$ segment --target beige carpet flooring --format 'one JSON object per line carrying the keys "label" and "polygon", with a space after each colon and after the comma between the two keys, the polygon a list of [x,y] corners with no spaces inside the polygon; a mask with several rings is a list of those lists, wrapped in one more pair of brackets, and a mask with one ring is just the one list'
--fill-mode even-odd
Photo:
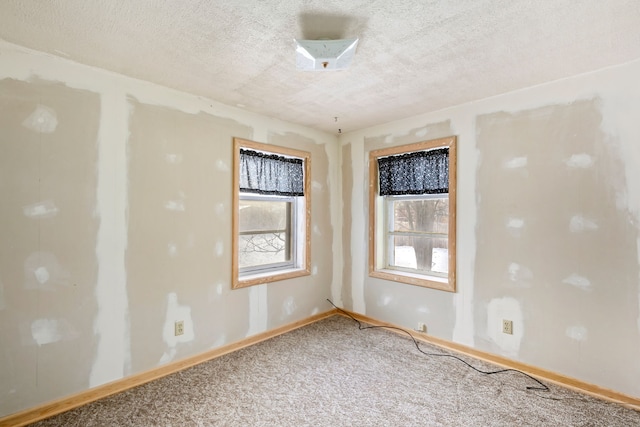
{"label": "beige carpet flooring", "polygon": [[[418,351],[410,339],[383,329],[360,330],[353,320],[340,316],[334,316],[250,347],[116,395],[39,422],[32,426],[398,426],[640,426],[640,412],[551,385],[548,392],[526,390],[528,386],[538,386],[533,380],[515,372],[492,375],[479,374],[453,358],[426,356]],[[496,370],[495,366],[464,358],[479,369]],[[442,353],[441,349],[420,343],[425,352]]]}

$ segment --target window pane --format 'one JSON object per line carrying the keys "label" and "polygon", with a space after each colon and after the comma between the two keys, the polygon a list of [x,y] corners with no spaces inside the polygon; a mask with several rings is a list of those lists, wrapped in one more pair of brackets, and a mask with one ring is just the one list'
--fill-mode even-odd
{"label": "window pane", "polygon": [[390,236],[391,242],[393,249],[393,257],[390,257],[390,263],[389,267],[397,267],[405,269],[412,269],[420,272],[437,275],[445,275],[448,271],[448,238],[435,238],[424,236]]}
{"label": "window pane", "polygon": [[[456,224],[455,220],[456,194],[456,136],[443,138],[403,145],[383,148],[369,151],[369,240],[370,244],[369,259],[369,275],[372,277],[452,292],[456,291]],[[391,158],[395,165],[395,160],[416,157],[418,152],[432,152],[442,150],[448,151],[448,159],[441,163],[449,172],[440,174],[439,166],[407,162],[406,172],[393,170],[387,177],[383,165],[386,159]],[[428,192],[425,186],[418,192],[416,187],[384,188],[383,178],[388,178],[392,183],[412,175],[411,186],[430,174],[446,177],[446,185],[431,187]]]}
{"label": "window pane", "polygon": [[239,248],[238,258],[239,268],[251,267],[291,261],[291,211],[292,201],[278,201],[240,200],[239,223]]}
{"label": "window pane", "polygon": [[286,201],[260,200],[240,200],[239,213],[239,228],[240,232],[263,230],[282,230],[286,228],[287,216],[287,212],[290,208],[291,202]]}
{"label": "window pane", "polygon": [[434,198],[418,200],[414,199],[408,200],[393,200],[393,219],[391,231],[423,232],[428,233],[448,233],[448,214],[449,210],[448,201],[448,196],[443,198]]}
{"label": "window pane", "polygon": [[291,259],[286,240],[287,238],[285,233],[269,233],[267,234],[244,234],[240,235],[238,260],[240,268],[265,265],[286,262]]}

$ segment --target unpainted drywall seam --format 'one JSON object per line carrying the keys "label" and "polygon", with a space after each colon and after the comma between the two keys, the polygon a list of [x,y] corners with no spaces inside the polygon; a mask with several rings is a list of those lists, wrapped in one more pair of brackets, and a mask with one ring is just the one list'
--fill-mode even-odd
{"label": "unpainted drywall seam", "polygon": [[248,289],[249,295],[249,329],[246,336],[251,336],[266,331],[268,322],[268,308],[267,288],[266,284],[262,284],[253,286]]}
{"label": "unpainted drywall seam", "polygon": [[[623,85],[615,84],[619,81],[637,81],[637,67],[627,67],[623,69],[627,75],[623,80],[621,76],[614,80],[608,81],[610,85],[606,95],[602,97],[602,111],[603,119],[600,127],[605,133],[625,143],[620,144],[621,152],[621,157],[624,161],[625,182],[627,186],[624,203],[629,215],[629,220],[633,222],[637,230],[636,243],[637,251],[636,255],[638,264],[640,266],[640,171],[637,166],[640,162],[640,145],[636,142],[640,141],[640,129],[637,125],[637,110],[628,107],[632,105],[637,105],[640,101],[640,88],[637,84],[631,85]],[[638,305],[639,315],[637,321],[638,330],[640,333],[640,274],[638,280]]]}
{"label": "unpainted drywall seam", "polygon": [[[472,347],[474,346],[474,306],[473,302],[474,290],[474,276],[476,252],[476,236],[477,208],[476,177],[474,165],[479,165],[479,150],[468,149],[464,150],[460,149],[461,141],[457,141],[458,146],[457,153],[457,210],[465,214],[465,221],[457,221],[457,237],[456,248],[457,258],[466,262],[456,264],[456,292],[453,299],[455,314],[455,322],[452,337],[453,341]],[[476,130],[474,113],[467,108],[461,115],[452,120],[451,125],[454,135],[475,135]],[[474,206],[465,206],[466,202],[474,200]]]}
{"label": "unpainted drywall seam", "polygon": [[325,144],[325,150],[328,162],[330,166],[329,171],[328,182],[330,194],[334,195],[333,200],[337,202],[332,203],[330,214],[330,222],[333,230],[332,243],[333,266],[332,270],[331,293],[332,301],[338,306],[343,307],[343,303],[341,294],[343,267],[342,244],[342,231],[343,223],[342,218],[343,212],[342,199],[341,178],[342,162],[341,155],[342,151],[339,142],[335,144]]}
{"label": "unpainted drywall seam", "polygon": [[367,241],[365,227],[367,222],[362,219],[367,217],[364,208],[364,199],[363,195],[365,191],[364,173],[365,163],[364,140],[358,138],[357,142],[351,141],[353,184],[354,188],[352,192],[351,209],[351,261],[353,266],[352,271],[352,292],[353,310],[358,313],[366,314],[365,294],[364,293],[365,271],[367,264],[365,251],[362,250],[362,242]]}
{"label": "unpainted drywall seam", "polygon": [[98,267],[96,294],[98,309],[94,324],[94,331],[98,337],[96,356],[91,371],[89,385],[94,387],[123,377],[130,364],[130,338],[126,284],[125,253],[127,245],[127,223],[126,216],[128,199],[127,158],[127,144],[129,136],[129,107],[125,93],[118,91],[115,86],[108,91],[104,91],[101,96],[101,114],[98,141],[98,159],[97,200],[96,213],[100,220],[96,248]]}

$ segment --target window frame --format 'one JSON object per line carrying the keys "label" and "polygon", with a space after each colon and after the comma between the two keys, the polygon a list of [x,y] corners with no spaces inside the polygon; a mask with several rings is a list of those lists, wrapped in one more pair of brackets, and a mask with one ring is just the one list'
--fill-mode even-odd
{"label": "window frame", "polygon": [[[443,138],[369,151],[369,276],[382,279],[424,287],[451,292],[456,291],[456,166],[457,162],[456,147],[456,136]],[[420,151],[434,150],[440,148],[449,148],[449,168],[448,197],[449,201],[448,248],[448,274],[444,277],[416,272],[402,270],[388,267],[387,258],[388,232],[385,197],[393,198],[398,196],[379,196],[378,158]]]}
{"label": "window frame", "polygon": [[[260,143],[240,138],[233,138],[233,176],[232,207],[233,211],[232,226],[232,289],[235,289],[303,276],[310,275],[310,244],[311,204],[311,162],[310,153],[290,148]],[[239,209],[241,197],[240,186],[240,149],[248,149],[266,153],[298,158],[303,160],[304,187],[304,196],[283,196],[282,199],[295,199],[291,209],[296,211],[294,215],[297,219],[292,226],[292,252],[296,255],[291,264],[282,265],[270,264],[262,268],[239,268],[239,234],[240,226]],[[245,193],[247,199],[273,199],[279,196],[262,196],[250,193]]]}

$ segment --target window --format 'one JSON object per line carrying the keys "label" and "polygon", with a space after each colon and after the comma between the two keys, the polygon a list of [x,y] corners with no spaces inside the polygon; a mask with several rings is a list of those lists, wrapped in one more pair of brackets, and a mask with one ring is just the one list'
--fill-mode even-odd
{"label": "window", "polygon": [[233,289],[310,274],[309,266],[310,252],[309,230],[310,222],[310,196],[308,192],[310,177],[310,156],[307,152],[234,138],[234,178],[233,205],[234,213],[232,226],[233,238]]}
{"label": "window", "polygon": [[369,158],[370,199],[369,276],[410,284],[455,292],[456,158],[455,136],[441,139],[371,151]]}

